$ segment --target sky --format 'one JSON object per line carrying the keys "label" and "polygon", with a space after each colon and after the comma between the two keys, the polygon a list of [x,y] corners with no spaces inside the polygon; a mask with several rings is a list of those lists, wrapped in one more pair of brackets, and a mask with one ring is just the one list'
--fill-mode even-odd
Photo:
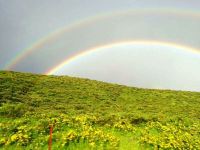
{"label": "sky", "polygon": [[58,0],[60,1],[52,0],[25,0],[21,1],[17,0],[0,0],[0,70],[9,70],[44,74],[67,75],[87,78],[132,86],[147,88],[172,89],[179,90],[200,91],[200,15],[200,0],[194,0],[125,0]]}

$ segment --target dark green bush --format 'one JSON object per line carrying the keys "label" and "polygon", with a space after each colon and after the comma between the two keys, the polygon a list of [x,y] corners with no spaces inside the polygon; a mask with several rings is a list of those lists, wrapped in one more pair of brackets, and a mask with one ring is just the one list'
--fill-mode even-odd
{"label": "dark green bush", "polygon": [[13,102],[13,104],[9,103],[3,103],[1,107],[0,108],[0,115],[6,116],[9,117],[20,117],[24,115],[28,109],[26,105],[22,103],[18,103],[14,104]]}

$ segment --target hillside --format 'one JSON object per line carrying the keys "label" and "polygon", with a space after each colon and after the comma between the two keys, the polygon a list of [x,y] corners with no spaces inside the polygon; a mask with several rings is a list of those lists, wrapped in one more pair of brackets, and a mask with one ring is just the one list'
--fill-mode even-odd
{"label": "hillside", "polygon": [[113,84],[106,83],[92,80],[65,76],[52,76],[38,75],[27,73],[0,71],[0,148],[12,149],[16,146],[20,149],[46,149],[48,145],[49,131],[49,125],[54,125],[53,140],[53,149],[136,149],[152,149],[156,148],[169,149],[194,149],[192,148],[200,149],[200,93],[196,92],[191,92],[163,90],[144,89]]}

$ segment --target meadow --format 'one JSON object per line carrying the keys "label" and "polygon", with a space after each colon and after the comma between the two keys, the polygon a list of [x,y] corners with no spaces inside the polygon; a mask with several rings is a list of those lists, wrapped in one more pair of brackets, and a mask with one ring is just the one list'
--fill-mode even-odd
{"label": "meadow", "polygon": [[200,150],[200,92],[179,91],[165,90],[145,89],[114,84],[106,83],[94,80],[78,78],[66,76],[50,76],[7,71],[0,71],[0,149],[12,150],[17,149],[33,150],[48,149],[49,131],[51,126],[53,129],[52,149],[87,150],[143,150],[148,149],[152,150],[193,149]]}

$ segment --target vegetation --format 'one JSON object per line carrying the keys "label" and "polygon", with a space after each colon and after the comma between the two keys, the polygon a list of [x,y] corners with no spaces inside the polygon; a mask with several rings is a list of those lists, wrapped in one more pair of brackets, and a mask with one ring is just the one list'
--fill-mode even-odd
{"label": "vegetation", "polygon": [[20,73],[16,72],[0,71],[0,149],[47,149],[49,136],[49,127],[53,125],[53,140],[52,149],[67,149],[71,150],[82,149],[103,149],[119,150],[146,149],[200,149],[200,93],[195,92],[143,89],[107,83],[85,79],[63,76],[54,76],[36,75],[28,73]]}

